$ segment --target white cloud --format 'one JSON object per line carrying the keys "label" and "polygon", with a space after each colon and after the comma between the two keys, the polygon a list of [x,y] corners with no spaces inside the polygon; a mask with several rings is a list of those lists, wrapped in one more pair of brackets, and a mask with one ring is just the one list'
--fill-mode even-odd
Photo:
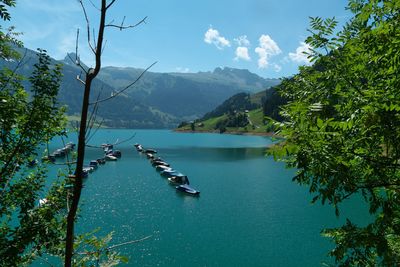
{"label": "white cloud", "polygon": [[278,45],[277,44],[269,35],[264,35],[264,34],[260,36],[259,41],[259,47],[256,47],[255,50],[259,57],[258,64],[259,68],[267,68],[269,64],[269,61],[270,57],[280,54],[282,52]]}
{"label": "white cloud", "polygon": [[242,59],[248,61],[252,60],[251,59],[248,52],[248,48],[247,47],[239,46],[238,48],[237,46],[235,53],[236,57],[233,59],[237,60]]}
{"label": "white cloud", "polygon": [[241,35],[243,36],[239,36],[239,37],[234,39],[234,40],[238,45],[240,47],[249,47],[250,45],[250,41],[248,40],[246,35]]}
{"label": "white cloud", "polygon": [[230,47],[230,44],[229,40],[228,40],[219,34],[219,32],[211,27],[210,27],[205,34],[204,39],[205,42],[209,44],[214,44],[217,48],[221,50],[225,47]]}
{"label": "white cloud", "polygon": [[311,64],[305,53],[309,52],[311,51],[311,47],[307,44],[305,42],[301,42],[299,47],[297,47],[295,53],[290,52],[288,55],[291,60],[297,63]]}

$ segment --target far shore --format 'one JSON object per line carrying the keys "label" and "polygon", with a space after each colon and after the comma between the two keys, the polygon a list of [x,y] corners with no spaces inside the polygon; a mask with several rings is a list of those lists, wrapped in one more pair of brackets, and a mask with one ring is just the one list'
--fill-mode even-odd
{"label": "far shore", "polygon": [[234,131],[230,131],[228,130],[222,133],[221,133],[217,130],[213,131],[203,130],[195,130],[195,131],[183,129],[174,129],[172,130],[176,132],[189,133],[216,133],[225,134],[244,135],[260,136],[275,137],[280,137],[273,132],[252,132]]}

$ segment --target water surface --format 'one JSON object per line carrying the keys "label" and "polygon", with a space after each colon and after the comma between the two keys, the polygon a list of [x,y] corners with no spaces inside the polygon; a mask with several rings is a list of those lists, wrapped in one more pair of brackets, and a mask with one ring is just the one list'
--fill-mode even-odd
{"label": "water surface", "polygon": [[[276,162],[270,157],[265,157],[265,148],[273,143],[269,137],[232,135],[177,133],[165,130],[100,130],[91,141],[92,145],[124,139],[136,133],[135,138],[129,142],[121,144],[116,148],[122,151],[122,158],[116,162],[108,162],[102,166],[86,180],[82,198],[82,211],[77,228],[78,232],[90,231],[101,226],[100,235],[114,230],[114,244],[142,238],[151,234],[151,238],[139,243],[125,246],[119,250],[130,258],[129,266],[321,266],[322,262],[327,261],[326,254],[332,246],[328,241],[320,236],[321,228],[338,226],[344,219],[337,219],[331,207],[310,204],[311,197],[305,188],[299,186],[291,181],[295,171],[285,168],[283,163]],[[144,155],[136,152],[133,143],[140,143],[145,147],[157,149],[159,154],[175,168],[189,177],[192,186],[201,191],[200,197],[193,197],[181,194],[156,172]],[[362,222],[367,214],[355,200],[346,205],[342,218],[349,216]],[[88,160],[100,157],[102,153],[100,149],[88,148],[86,155]]]}

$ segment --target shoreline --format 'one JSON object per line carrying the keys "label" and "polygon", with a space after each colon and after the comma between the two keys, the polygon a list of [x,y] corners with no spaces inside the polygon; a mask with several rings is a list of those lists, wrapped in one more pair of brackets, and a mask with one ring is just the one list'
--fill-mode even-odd
{"label": "shoreline", "polygon": [[171,130],[175,132],[188,133],[215,133],[224,134],[243,135],[261,136],[272,137],[280,137],[275,134],[276,133],[270,132],[251,132],[233,131],[228,131],[228,130],[222,133],[221,133],[218,131],[199,130],[192,131],[192,130],[175,129]]}

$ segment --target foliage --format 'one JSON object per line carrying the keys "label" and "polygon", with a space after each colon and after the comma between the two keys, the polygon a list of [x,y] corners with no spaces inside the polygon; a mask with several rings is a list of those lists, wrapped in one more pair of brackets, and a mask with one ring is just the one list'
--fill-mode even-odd
{"label": "foliage", "polygon": [[228,114],[227,118],[223,120],[219,120],[216,125],[216,129],[223,129],[227,127],[244,127],[248,125],[249,123],[249,121],[246,113],[238,112],[237,113],[229,114]]}
{"label": "foliage", "polygon": [[[14,27],[8,28],[6,32],[4,32],[0,24],[0,60],[11,60],[17,58],[19,56],[11,46],[10,44],[21,47],[22,43],[16,38],[19,34],[14,32]],[[11,18],[10,14],[6,8],[15,6],[15,0],[0,0],[0,17],[2,20],[9,21]]]}
{"label": "foliage", "polygon": [[[60,65],[50,69],[49,58],[44,51],[39,51],[39,61],[35,66],[34,72],[29,79],[31,86],[31,92],[27,92],[23,85],[23,78],[7,68],[0,72],[0,84],[2,85],[0,93],[0,123],[1,127],[0,140],[0,201],[1,205],[0,214],[0,266],[7,266],[19,265],[31,260],[45,251],[54,252],[64,236],[65,223],[66,199],[67,191],[61,181],[57,182],[47,191],[45,185],[47,174],[45,163],[37,164],[33,167],[29,165],[38,155],[38,148],[55,136],[60,134],[64,126],[63,109],[59,107],[56,99],[61,77]],[[39,198],[46,195],[47,204],[41,206],[37,205]]]}
{"label": "foliage", "polygon": [[76,255],[73,260],[73,266],[95,266],[108,267],[115,266],[122,263],[127,263],[128,259],[112,249],[117,245],[110,246],[110,241],[111,243],[113,233],[112,232],[101,238],[97,238],[95,234],[98,230],[78,236],[74,244],[75,250]]}
{"label": "foliage", "polygon": [[273,149],[274,156],[282,159],[291,167],[295,167],[299,170],[293,180],[300,184],[309,186],[310,192],[314,195],[313,202],[319,200],[334,206],[339,217],[339,204],[354,195],[361,195],[368,206],[371,214],[371,220],[367,225],[359,226],[348,220],[344,226],[334,229],[324,229],[323,234],[333,239],[337,246],[330,252],[339,266],[399,266],[400,260],[400,131],[400,0],[351,0],[348,7],[355,15],[338,34],[333,34],[336,23],[333,19],[323,20],[319,18],[311,18],[311,36],[306,40],[313,48],[309,56],[315,65],[301,67],[299,73],[290,79],[284,81],[279,93],[289,101],[281,113],[284,117],[280,134],[286,138],[285,142]]}
{"label": "foliage", "polygon": [[276,88],[272,88],[266,91],[266,95],[265,100],[263,104],[263,111],[265,116],[277,121],[282,121],[283,119],[281,115],[280,114],[281,106],[285,105],[288,101],[278,93],[279,84]]}
{"label": "foliage", "polygon": [[[26,90],[24,78],[15,73],[16,68],[22,64],[16,60],[20,57],[13,47],[22,45],[10,28],[5,34],[0,28],[0,57],[2,61],[13,61],[17,62],[14,70],[3,68],[0,72],[0,216],[0,266],[19,266],[29,262],[43,253],[57,253],[58,247],[64,236],[65,223],[66,199],[67,192],[61,179],[57,180],[50,188],[45,188],[47,173],[45,163],[32,164],[38,155],[38,148],[55,136],[60,134],[64,126],[63,108],[59,107],[56,99],[61,79],[61,66],[50,67],[50,59],[43,50],[39,50],[38,56],[39,60],[34,66],[34,71],[29,79],[31,91]],[[0,17],[4,20],[11,19],[6,7],[15,6],[15,1],[0,1]],[[40,197],[46,197],[47,203],[38,207],[37,203]]]}

